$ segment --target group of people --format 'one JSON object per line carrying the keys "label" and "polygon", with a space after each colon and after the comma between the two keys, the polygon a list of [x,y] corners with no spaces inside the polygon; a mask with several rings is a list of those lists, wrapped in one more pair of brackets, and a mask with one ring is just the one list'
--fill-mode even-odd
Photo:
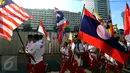
{"label": "group of people", "polygon": [[[119,62],[114,59],[105,53],[103,53],[99,48],[98,50],[95,46],[85,43],[87,42],[83,42],[77,38],[72,39],[74,40],[67,42],[63,42],[65,43],[61,46],[60,51],[61,52],[63,56],[62,57],[62,62],[60,67],[60,71],[58,72],[63,73],[65,73],[66,70],[70,70],[71,72],[72,73],[86,73],[83,67],[82,67],[84,63],[86,65],[88,69],[92,71],[92,73],[101,73],[104,67],[105,67],[105,72],[108,73],[112,73],[110,72],[117,73],[121,73],[122,69],[125,66],[123,65]],[[121,41],[119,37],[116,37],[117,41],[118,39],[121,44],[122,42],[122,46],[124,46],[128,47],[125,41],[123,40]]]}
{"label": "group of people", "polygon": [[[72,73],[86,73],[83,67],[83,64],[87,66],[88,69],[92,71],[92,73],[101,73],[101,71],[103,67],[104,66],[106,70],[106,73],[110,73],[112,70],[115,73],[121,73],[121,71],[123,67],[124,66],[117,61],[105,53],[104,53],[100,50],[96,48],[96,47],[85,42],[83,42],[76,37],[72,39],[74,40],[66,41],[68,42],[63,42],[60,47],[60,51],[62,54],[62,60],[59,73],[65,73],[66,70],[68,70]],[[24,53],[27,56],[28,60],[27,69],[28,73],[44,73],[47,67],[47,64],[45,64],[44,59],[45,47],[44,49],[43,35],[40,35],[36,34],[34,35],[28,35],[28,38]],[[122,41],[119,42],[122,43],[123,45],[127,44]],[[119,38],[116,39],[119,40]]]}

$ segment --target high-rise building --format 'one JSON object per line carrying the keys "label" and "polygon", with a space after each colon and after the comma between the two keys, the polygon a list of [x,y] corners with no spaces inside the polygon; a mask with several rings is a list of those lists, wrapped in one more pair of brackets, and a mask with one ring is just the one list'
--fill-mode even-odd
{"label": "high-rise building", "polygon": [[109,0],[83,0],[83,4],[84,3],[86,8],[92,13],[94,8],[99,14],[102,18],[103,20],[107,20],[108,18],[109,13],[110,15],[110,4]]}
{"label": "high-rise building", "polygon": [[[28,22],[23,23],[23,25],[20,26],[22,27],[18,27],[22,29],[24,24],[29,24],[31,25],[32,29],[37,29],[38,26],[40,22],[40,20],[42,20],[45,28],[47,30],[53,30],[53,29],[56,24],[56,15],[53,9],[25,9],[28,13],[34,17],[35,18],[27,21]],[[76,12],[62,11],[66,19],[67,18],[69,21],[69,25],[68,26],[71,30],[72,31],[73,31],[75,26],[77,26],[78,27],[80,23],[81,16],[81,12],[77,12],[76,14]]]}
{"label": "high-rise building", "polygon": [[121,16],[123,19],[123,24],[124,22],[124,13],[126,12],[122,12],[121,15]]}

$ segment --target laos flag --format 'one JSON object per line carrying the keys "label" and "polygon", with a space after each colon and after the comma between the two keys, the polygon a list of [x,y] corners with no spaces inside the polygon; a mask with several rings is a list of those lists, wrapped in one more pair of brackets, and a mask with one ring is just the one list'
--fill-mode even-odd
{"label": "laos flag", "polygon": [[89,44],[93,45],[98,48],[100,49],[105,53],[106,53],[113,58],[123,64],[124,64],[124,63],[128,58],[128,50],[124,48],[124,47],[119,44],[118,40],[117,40],[111,35],[109,33],[101,24],[100,26],[100,22],[97,20],[96,19],[85,7],[84,9],[81,25],[80,30],[78,36],[79,39],[88,43]]}

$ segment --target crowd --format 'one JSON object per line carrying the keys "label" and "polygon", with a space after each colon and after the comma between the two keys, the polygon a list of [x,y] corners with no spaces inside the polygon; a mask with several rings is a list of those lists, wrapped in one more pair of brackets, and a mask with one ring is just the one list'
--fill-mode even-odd
{"label": "crowd", "polygon": [[[104,53],[99,49],[98,49],[94,46],[80,40],[79,40],[76,35],[73,39],[62,43],[60,47],[60,51],[62,54],[62,60],[59,73],[65,73],[66,70],[68,70],[72,73],[86,73],[83,67],[83,65],[87,66],[87,70],[88,69],[92,71],[92,73],[101,73],[102,68],[105,67],[105,69],[106,73],[110,73],[111,71],[115,73],[121,73],[123,67],[127,67],[127,63],[124,65],[123,65],[119,62],[114,59],[105,53]],[[28,40],[26,45],[25,50],[24,52],[28,59],[27,69],[28,73],[44,73],[47,67],[47,64],[45,64],[44,59],[45,48],[44,47],[43,36],[41,35],[36,34],[34,35],[28,35]],[[118,37],[116,37],[120,44],[126,48],[129,48],[129,42],[126,42],[123,38],[123,40]]]}

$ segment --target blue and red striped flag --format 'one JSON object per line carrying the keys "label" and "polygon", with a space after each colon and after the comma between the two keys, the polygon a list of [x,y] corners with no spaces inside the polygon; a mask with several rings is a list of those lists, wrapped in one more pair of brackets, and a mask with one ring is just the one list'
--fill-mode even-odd
{"label": "blue and red striped flag", "polygon": [[62,39],[64,35],[64,28],[63,28],[59,29],[59,31],[57,37],[58,41],[61,42],[62,42]]}
{"label": "blue and red striped flag", "polygon": [[83,15],[84,13],[82,20],[80,31],[78,35],[78,37],[79,39],[84,41],[88,43],[89,44],[93,45],[98,48],[102,50],[102,51],[110,56],[121,63],[124,64],[124,63],[128,58],[128,50],[125,50],[114,37],[109,34],[109,33],[100,23],[85,7],[84,10]]}
{"label": "blue and red striped flag", "polygon": [[56,19],[57,27],[58,28],[65,28],[69,23],[69,21],[65,18],[63,13],[59,10],[57,9],[59,8],[54,8],[54,9],[56,13],[56,17],[57,21]]}

